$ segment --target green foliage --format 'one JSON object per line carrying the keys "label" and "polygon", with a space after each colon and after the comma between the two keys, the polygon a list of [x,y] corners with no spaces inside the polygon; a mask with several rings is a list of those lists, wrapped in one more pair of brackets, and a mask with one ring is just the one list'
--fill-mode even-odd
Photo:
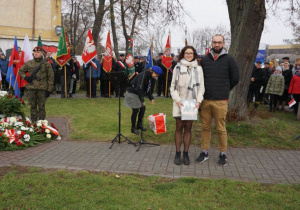
{"label": "green foliage", "polygon": [[6,116],[11,116],[20,115],[24,119],[25,117],[23,109],[24,102],[23,99],[20,99],[16,96],[14,96],[10,94],[6,94],[2,96],[0,96],[0,114],[2,114]]}
{"label": "green foliage", "polygon": [[194,209],[207,208],[212,209],[221,207],[231,209],[279,209],[283,208],[296,209],[299,207],[300,203],[299,197],[300,189],[299,185],[270,185],[227,180],[219,180],[188,178],[183,178],[176,180],[163,178],[154,176],[150,177],[127,175],[120,175],[120,178],[116,178],[115,174],[101,173],[92,173],[85,171],[74,173],[62,170],[60,171],[44,171],[38,168],[12,167],[14,168],[6,168],[7,172],[0,174],[0,198],[1,208],[6,209],[16,209],[14,208],[31,209],[151,209]]}

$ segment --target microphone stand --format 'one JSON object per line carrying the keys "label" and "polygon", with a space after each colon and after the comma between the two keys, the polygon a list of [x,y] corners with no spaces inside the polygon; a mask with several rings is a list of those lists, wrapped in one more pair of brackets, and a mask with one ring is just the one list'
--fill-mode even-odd
{"label": "microphone stand", "polygon": [[[137,152],[139,151],[140,147],[144,144],[156,146],[160,146],[160,144],[150,143],[146,143],[144,139],[143,133],[144,131],[143,132],[143,127],[144,115],[142,118],[141,127],[140,138],[141,138],[139,142],[138,143],[139,145],[136,151]],[[143,76],[142,80],[142,84],[140,84],[140,90],[143,90],[143,94],[145,92],[144,89],[144,79],[146,71],[146,67],[148,62],[146,61],[144,61]],[[151,91],[150,89],[149,91]]]}

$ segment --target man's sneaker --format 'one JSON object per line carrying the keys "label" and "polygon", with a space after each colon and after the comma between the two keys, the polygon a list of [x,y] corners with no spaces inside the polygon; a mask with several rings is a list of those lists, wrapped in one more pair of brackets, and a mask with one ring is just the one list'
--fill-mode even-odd
{"label": "man's sneaker", "polygon": [[219,165],[224,166],[227,164],[227,158],[225,154],[223,153],[224,154],[220,154],[219,157],[220,158],[218,162]]}
{"label": "man's sneaker", "polygon": [[209,159],[208,154],[209,153],[201,152],[199,156],[196,160],[197,162],[201,163]]}

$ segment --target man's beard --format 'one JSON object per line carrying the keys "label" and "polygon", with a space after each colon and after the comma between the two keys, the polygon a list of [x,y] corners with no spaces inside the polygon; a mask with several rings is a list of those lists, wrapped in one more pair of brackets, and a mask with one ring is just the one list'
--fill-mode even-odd
{"label": "man's beard", "polygon": [[223,51],[223,47],[218,49],[213,48],[213,52],[218,54],[221,53],[222,49]]}

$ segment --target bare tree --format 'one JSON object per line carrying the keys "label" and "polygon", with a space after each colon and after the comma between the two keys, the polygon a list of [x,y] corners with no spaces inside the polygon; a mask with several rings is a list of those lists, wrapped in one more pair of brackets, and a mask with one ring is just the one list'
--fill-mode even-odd
{"label": "bare tree", "polygon": [[75,0],[65,0],[62,2],[63,12],[62,16],[63,18],[63,25],[65,28],[69,38],[69,40],[71,47],[71,52],[75,54],[81,54],[82,50],[84,46],[84,40],[85,42],[84,36],[88,28],[91,27],[92,21],[93,20],[89,17],[90,15],[90,11],[88,10],[89,6],[86,2],[82,2]]}
{"label": "bare tree", "polygon": [[205,49],[210,47],[212,37],[216,34],[221,34],[224,36],[225,40],[226,46],[230,46],[231,39],[231,35],[229,29],[225,28],[227,27],[223,25],[219,25],[213,28],[210,27],[200,28],[193,29],[189,34],[188,32],[188,39],[187,37],[188,44],[193,46],[202,53],[205,53]]}

